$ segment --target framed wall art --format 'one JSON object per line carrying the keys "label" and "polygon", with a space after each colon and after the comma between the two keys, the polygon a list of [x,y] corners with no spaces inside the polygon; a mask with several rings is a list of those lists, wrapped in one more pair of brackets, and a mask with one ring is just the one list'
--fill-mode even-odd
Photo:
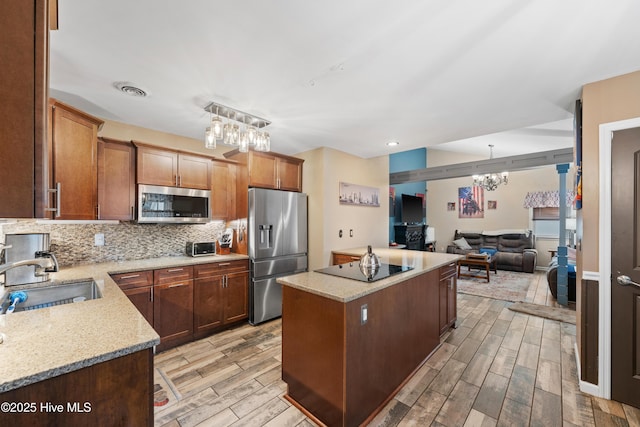
{"label": "framed wall art", "polygon": [[459,214],[459,218],[484,218],[484,189],[479,186],[473,186],[469,187],[459,187],[458,192]]}
{"label": "framed wall art", "polygon": [[378,207],[380,206],[379,195],[379,189],[375,187],[371,187],[360,185],[341,182],[339,184],[339,204]]}

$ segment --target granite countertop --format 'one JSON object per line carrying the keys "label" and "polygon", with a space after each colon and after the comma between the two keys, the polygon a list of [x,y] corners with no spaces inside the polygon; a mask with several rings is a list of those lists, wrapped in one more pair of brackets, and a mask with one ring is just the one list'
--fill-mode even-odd
{"label": "granite countertop", "polygon": [[[279,278],[278,283],[342,302],[348,302],[404,281],[410,278],[452,263],[461,258],[461,255],[454,254],[383,248],[374,248],[373,252],[377,255],[381,263],[400,265],[413,267],[413,269],[406,272],[396,274],[388,278],[370,282],[363,282],[329,275],[312,271]],[[333,253],[355,256],[360,256],[368,252],[366,247],[343,250],[334,250]]]}
{"label": "granite countertop", "polygon": [[[110,277],[108,273],[117,273],[191,265],[232,260],[249,259],[243,255],[232,254],[201,257],[172,257],[85,265],[63,268],[58,273],[51,273],[51,281],[37,284],[46,286],[84,279],[94,279],[102,292],[103,298],[39,309],[0,315],[0,333],[2,337],[0,348],[0,393],[4,392],[125,355],[149,348],[159,343],[159,336]],[[8,288],[15,291],[25,286]]]}

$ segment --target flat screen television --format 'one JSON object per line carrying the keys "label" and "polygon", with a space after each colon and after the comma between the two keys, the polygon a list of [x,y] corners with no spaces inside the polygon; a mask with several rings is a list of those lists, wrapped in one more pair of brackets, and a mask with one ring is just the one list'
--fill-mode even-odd
{"label": "flat screen television", "polygon": [[401,194],[401,222],[409,224],[422,224],[424,220],[423,209],[423,200],[419,197],[406,194]]}

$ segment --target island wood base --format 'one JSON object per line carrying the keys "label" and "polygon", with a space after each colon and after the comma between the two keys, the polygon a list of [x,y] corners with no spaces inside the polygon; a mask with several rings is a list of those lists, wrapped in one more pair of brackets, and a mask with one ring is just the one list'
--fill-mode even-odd
{"label": "island wood base", "polygon": [[[330,426],[357,426],[368,422],[393,396],[439,345],[439,271],[433,270],[411,278],[405,281],[345,303],[288,286],[283,286],[283,345],[282,378],[288,385],[288,400],[321,423]],[[367,322],[361,322],[362,307],[367,304]]]}
{"label": "island wood base", "polygon": [[9,426],[63,426],[67,427],[104,426],[153,426],[153,354],[150,348],[38,382],[0,394],[0,402],[8,402],[18,405],[15,412],[7,411],[0,412],[0,425]]}

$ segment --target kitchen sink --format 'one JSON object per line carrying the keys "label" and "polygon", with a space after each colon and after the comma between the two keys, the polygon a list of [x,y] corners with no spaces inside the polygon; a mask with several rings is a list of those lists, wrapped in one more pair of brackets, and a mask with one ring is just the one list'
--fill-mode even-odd
{"label": "kitchen sink", "polygon": [[[24,311],[72,303],[101,298],[102,294],[96,282],[92,280],[88,280],[58,285],[25,289],[20,290],[27,296],[26,301],[17,303],[14,311]],[[21,291],[8,291],[0,302],[0,313],[6,313],[12,302],[12,294],[15,298],[15,293]]]}

